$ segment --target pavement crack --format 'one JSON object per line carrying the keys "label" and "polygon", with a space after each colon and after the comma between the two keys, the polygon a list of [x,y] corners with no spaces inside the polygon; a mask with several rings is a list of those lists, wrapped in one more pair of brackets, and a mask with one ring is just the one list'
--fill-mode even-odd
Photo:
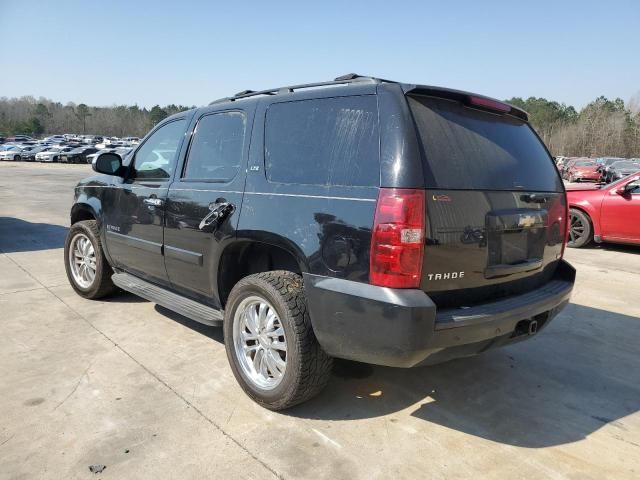
{"label": "pavement crack", "polygon": [[17,293],[34,292],[32,291],[42,290],[46,288],[44,287],[36,287],[38,288],[24,289],[20,289],[12,291],[4,292],[0,293],[0,296],[13,294]]}
{"label": "pavement crack", "polygon": [[[238,440],[226,431],[212,419],[190,401],[178,392],[154,372],[148,368],[96,326],[83,315],[77,311],[60,297],[50,288],[46,286],[32,275],[16,261],[8,255],[5,256],[9,259],[50,293],[79,318],[86,322],[92,328],[96,331],[139,366],[180,399],[223,435],[236,445],[254,460],[270,472],[277,478],[284,479],[283,475],[279,473],[259,458]],[[66,401],[77,389],[82,378],[87,372],[90,365],[80,378],[76,386],[72,391],[56,408]]]}
{"label": "pavement crack", "polygon": [[47,287],[43,287],[49,292],[79,318],[86,322],[92,328],[118,349],[124,354],[182,401],[225,437],[247,454],[251,458],[279,479],[284,479],[284,476],[271,467],[250,450],[237,439],[214,421],[213,419],[209,417],[191,401],[177,391],[158,375],[138,360],[104,332],[97,327],[83,315],[66,302],[53,291]]}
{"label": "pavement crack", "polygon": [[62,401],[57,404],[53,411],[55,411],[67,401],[77,390],[82,380],[86,375],[88,379],[88,371],[92,365],[93,363],[92,361],[80,376],[72,390],[69,393]]}
{"label": "pavement crack", "polygon": [[13,438],[15,437],[15,434],[13,434],[1,443],[0,442],[0,447],[4,446],[7,443]]}

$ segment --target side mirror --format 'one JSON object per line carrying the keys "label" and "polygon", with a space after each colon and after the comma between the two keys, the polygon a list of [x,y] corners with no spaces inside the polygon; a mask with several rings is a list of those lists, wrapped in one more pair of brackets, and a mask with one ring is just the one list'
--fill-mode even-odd
{"label": "side mirror", "polygon": [[638,184],[638,179],[635,179],[616,189],[616,193],[620,195],[626,195],[633,191],[637,188]]}
{"label": "side mirror", "polygon": [[108,153],[103,153],[94,158],[92,165],[93,170],[99,173],[109,175],[122,176],[122,159],[118,154],[114,153],[106,152]]}

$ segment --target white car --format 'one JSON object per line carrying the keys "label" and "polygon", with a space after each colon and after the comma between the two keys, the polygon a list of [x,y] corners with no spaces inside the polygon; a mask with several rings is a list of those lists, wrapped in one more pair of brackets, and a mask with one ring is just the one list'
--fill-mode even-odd
{"label": "white car", "polygon": [[103,140],[95,145],[97,149],[107,149],[114,148],[117,146],[115,145],[119,140],[119,138],[115,137],[103,137]]}
{"label": "white car", "polygon": [[66,141],[65,137],[62,135],[54,135],[45,138],[44,141],[52,143],[61,143]]}
{"label": "white car", "polygon": [[52,147],[35,155],[35,160],[38,162],[54,162],[52,163],[58,162],[61,153],[72,151],[74,147]]}
{"label": "white car", "polygon": [[109,148],[100,150],[94,154],[90,154],[86,156],[88,164],[92,164],[94,159],[100,154],[110,152],[119,154],[123,160],[132,150],[131,148],[123,148],[119,147],[117,148]]}
{"label": "white car", "polygon": [[13,146],[9,146],[4,150],[0,151],[0,161],[21,161],[21,153],[23,148],[14,144]]}

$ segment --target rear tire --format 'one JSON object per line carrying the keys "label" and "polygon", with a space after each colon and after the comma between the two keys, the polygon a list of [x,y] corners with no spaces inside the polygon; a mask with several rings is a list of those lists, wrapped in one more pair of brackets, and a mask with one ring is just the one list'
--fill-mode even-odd
{"label": "rear tire", "polygon": [[[117,288],[110,279],[113,272],[104,255],[102,248],[96,220],[83,220],[72,225],[67,236],[64,250],[65,268],[69,282],[74,289],[80,296],[90,299],[99,299],[115,292]],[[76,248],[79,242],[85,242],[85,238],[89,241],[91,249],[88,245],[86,258],[93,257],[89,260],[83,259],[79,262],[85,265],[81,268],[72,266],[83,256],[79,256]],[[93,275],[87,272],[87,264],[90,264],[89,269],[94,271]]]}
{"label": "rear tire", "polygon": [[231,291],[225,309],[224,334],[227,356],[234,375],[246,394],[263,407],[273,410],[282,410],[303,402],[318,394],[325,386],[330,378],[332,359],[321,349],[313,331],[303,291],[303,279],[298,275],[288,271],[271,271],[248,276],[239,281]]}
{"label": "rear tire", "polygon": [[18,155],[15,155],[13,160],[16,161],[20,161],[21,159],[22,158]]}
{"label": "rear tire", "polygon": [[590,219],[587,214],[586,214],[580,210],[571,208],[569,214],[570,225],[569,228],[569,237],[567,246],[571,248],[578,248],[587,246],[593,240],[593,231]]}

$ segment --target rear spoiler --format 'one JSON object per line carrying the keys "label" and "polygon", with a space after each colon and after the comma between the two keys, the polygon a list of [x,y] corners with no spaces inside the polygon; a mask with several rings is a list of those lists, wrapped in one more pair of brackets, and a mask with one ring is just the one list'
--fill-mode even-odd
{"label": "rear spoiler", "polygon": [[487,110],[499,113],[511,115],[527,122],[529,121],[527,112],[506,102],[473,93],[440,87],[421,85],[403,85],[403,90],[405,94],[409,94],[422,95],[448,99],[458,101],[471,107]]}

